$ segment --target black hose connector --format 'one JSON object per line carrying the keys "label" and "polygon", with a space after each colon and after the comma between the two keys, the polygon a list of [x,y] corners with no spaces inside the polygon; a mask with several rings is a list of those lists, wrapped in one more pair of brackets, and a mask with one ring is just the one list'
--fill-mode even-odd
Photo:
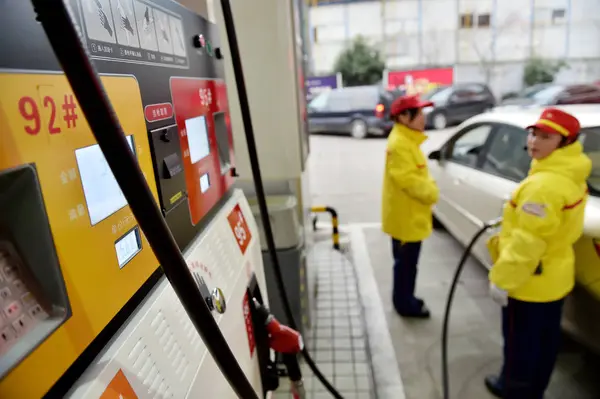
{"label": "black hose connector", "polygon": [[91,129],[134,215],[146,237],[164,272],[211,355],[238,397],[245,399],[259,399],[257,394],[236,360],[200,292],[148,186],[137,161],[132,152],[100,79],[83,44],[80,31],[66,2],[61,0],[32,0],[36,14],[61,65]]}

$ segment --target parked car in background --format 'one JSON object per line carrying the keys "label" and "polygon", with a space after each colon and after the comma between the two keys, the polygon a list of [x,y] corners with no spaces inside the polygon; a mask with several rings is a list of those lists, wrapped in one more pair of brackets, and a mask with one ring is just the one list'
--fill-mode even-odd
{"label": "parked car in background", "polygon": [[439,87],[424,95],[420,98],[434,103],[433,107],[424,108],[426,115],[426,125],[435,129],[443,129],[449,125],[462,122],[473,116],[491,109],[495,106],[496,101],[491,91],[487,85],[478,83],[466,83]]}
{"label": "parked car in background", "polygon": [[500,107],[516,107],[558,105],[577,104],[600,104],[600,87],[596,85],[590,84],[566,85],[550,83],[534,85],[525,89],[513,97],[507,98],[501,102]]}
{"label": "parked car in background", "polygon": [[[475,116],[457,128],[439,150],[429,153],[429,170],[440,188],[440,198],[434,209],[436,225],[442,225],[465,246],[485,222],[501,216],[503,207],[520,181],[526,177],[531,161],[526,150],[527,126],[533,124],[541,114],[542,106],[522,109],[506,109]],[[575,245],[577,285],[565,304],[563,323],[564,329],[584,344],[600,353],[600,105],[570,105],[558,107],[577,116],[582,126],[580,139],[586,152],[593,162],[592,173],[588,181],[590,197],[585,212],[584,234]],[[493,232],[488,232],[475,245],[472,253],[485,267],[490,268],[491,262],[485,242]]]}
{"label": "parked car in background", "polygon": [[336,89],[322,93],[313,99],[308,105],[309,129],[311,133],[348,133],[353,137],[359,139],[365,138],[369,134],[384,136],[390,133],[393,126],[389,113],[394,96],[380,86],[357,86]]}

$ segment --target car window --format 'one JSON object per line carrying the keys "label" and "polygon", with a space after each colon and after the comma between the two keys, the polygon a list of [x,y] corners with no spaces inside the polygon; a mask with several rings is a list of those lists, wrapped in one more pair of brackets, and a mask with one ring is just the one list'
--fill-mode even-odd
{"label": "car window", "polygon": [[600,127],[582,129],[580,139],[584,147],[584,151],[592,161],[592,169],[591,174],[588,180],[588,184],[590,189],[590,194],[594,196],[600,196]]}
{"label": "car window", "polygon": [[483,124],[481,125],[466,127],[466,132],[456,134],[461,136],[451,145],[451,150],[449,156],[449,160],[471,167],[476,167],[479,155],[483,149],[489,135],[492,130],[492,126],[488,124]]}
{"label": "car window", "polygon": [[564,88],[561,86],[550,86],[538,91],[534,94],[533,94],[532,98],[536,104],[543,105],[547,105],[552,104],[556,96],[563,91]]}
{"label": "car window", "polygon": [[435,103],[445,103],[448,99],[452,93],[452,88],[450,87],[444,87],[446,88],[438,89],[434,89],[435,91],[430,92],[421,97],[423,98],[421,99],[431,101]]}
{"label": "car window", "polygon": [[348,90],[335,90],[337,91],[332,91],[327,104],[327,111],[332,112],[347,112],[351,110],[351,99],[352,97]]}
{"label": "car window", "polygon": [[530,166],[531,160],[526,150],[527,131],[519,127],[507,125],[499,125],[496,130],[489,144],[481,167],[483,171],[503,177],[511,180],[520,181],[526,177]]}
{"label": "car window", "polygon": [[476,84],[472,84],[467,86],[464,88],[474,94],[484,94],[485,92],[484,86]]}
{"label": "car window", "polygon": [[309,108],[314,109],[319,111],[324,109],[326,107],[331,91],[327,91],[320,94],[311,101],[308,106]]}
{"label": "car window", "polygon": [[376,106],[378,102],[379,96],[378,90],[375,88],[362,88],[360,89],[349,89],[348,92],[349,106],[351,110],[373,110]]}

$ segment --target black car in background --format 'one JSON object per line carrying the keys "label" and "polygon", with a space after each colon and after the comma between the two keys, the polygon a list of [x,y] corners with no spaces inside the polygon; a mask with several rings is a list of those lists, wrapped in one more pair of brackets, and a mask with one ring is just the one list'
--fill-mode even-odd
{"label": "black car in background", "polygon": [[395,96],[380,86],[356,86],[336,89],[321,93],[308,104],[309,129],[311,133],[348,133],[353,137],[359,139],[365,138],[368,134],[383,136],[388,135],[394,125],[389,116],[390,106]]}
{"label": "black car in background", "polygon": [[496,101],[491,91],[487,85],[478,83],[467,83],[445,86],[441,86],[421,96],[422,99],[433,102],[434,106],[423,109],[426,114],[426,126],[436,129],[442,129],[451,124],[463,122],[471,117],[491,109],[495,106]]}
{"label": "black car in background", "polygon": [[600,86],[589,84],[566,85],[550,83],[544,83],[531,86],[518,93],[502,100],[500,107],[512,107],[561,105],[574,104],[596,104],[600,103]]}

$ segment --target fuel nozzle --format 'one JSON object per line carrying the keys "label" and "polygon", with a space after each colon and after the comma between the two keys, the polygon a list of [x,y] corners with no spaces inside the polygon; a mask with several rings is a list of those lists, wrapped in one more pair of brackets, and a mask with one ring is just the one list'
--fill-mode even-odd
{"label": "fuel nozzle", "polygon": [[268,308],[261,304],[254,298],[253,299],[254,305],[258,315],[263,322],[268,333],[270,348],[277,352],[284,354],[297,354],[301,352],[304,346],[302,337],[300,333],[281,323],[271,314]]}
{"label": "fuel nozzle", "polygon": [[500,226],[502,222],[502,217],[498,217],[500,218],[493,219],[486,222],[485,226],[486,226],[489,228],[496,228]]}

